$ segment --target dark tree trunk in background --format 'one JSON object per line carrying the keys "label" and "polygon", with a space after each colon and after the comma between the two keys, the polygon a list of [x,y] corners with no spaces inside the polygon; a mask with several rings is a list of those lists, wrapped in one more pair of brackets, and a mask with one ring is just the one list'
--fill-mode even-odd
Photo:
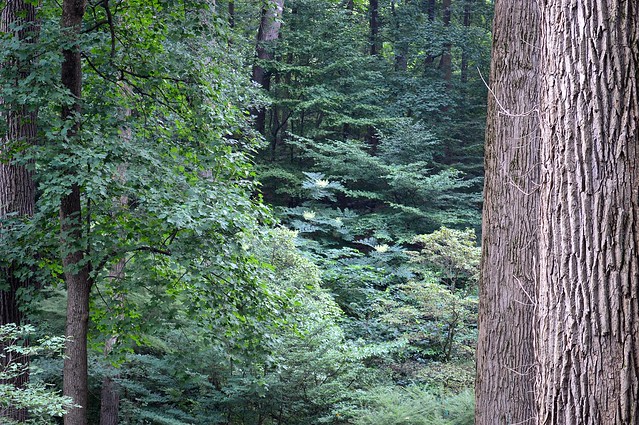
{"label": "dark tree trunk in background", "polygon": [[534,331],[538,257],[539,165],[539,120],[535,109],[538,104],[539,58],[539,12],[536,0],[498,0],[495,4],[495,16],[493,30],[493,51],[490,81],[492,92],[489,96],[485,156],[485,176],[479,316],[479,335],[477,351],[476,425],[515,424],[534,424],[536,415],[534,390],[535,378]]}
{"label": "dark tree trunk in background", "polygon": [[[272,46],[273,42],[278,39],[280,30],[284,4],[284,0],[265,0],[262,11],[260,26],[258,31],[256,52],[257,56],[257,61],[253,68],[252,76],[254,81],[259,84],[267,91],[270,89],[270,81],[271,77],[270,72],[266,70],[261,62],[273,59]],[[253,112],[256,116],[256,127],[259,132],[265,135],[266,121],[266,111],[263,109]]]}
{"label": "dark tree trunk in background", "polygon": [[395,20],[396,31],[400,38],[400,40],[396,42],[395,47],[395,70],[403,72],[407,70],[408,60],[408,47],[406,42],[401,39],[402,33],[402,27],[399,21],[396,8],[397,8],[396,0],[393,0],[391,4],[391,11]]}
{"label": "dark tree trunk in background", "polygon": [[[434,22],[436,18],[436,0],[422,0],[422,6],[423,12],[427,14],[429,22]],[[435,55],[433,55],[433,52],[429,52],[424,60],[425,69],[427,69],[433,64],[435,59]]]}
{"label": "dark tree trunk in background", "polygon": [[[440,70],[442,71],[444,80],[450,83],[452,76],[452,54],[451,56],[452,45],[450,41],[446,41],[443,45],[442,53],[439,65]],[[451,23],[451,0],[443,0],[443,22],[444,26],[447,30],[446,38],[450,38],[451,36],[449,28]]]}
{"label": "dark tree trunk in background", "polygon": [[[100,425],[117,425],[119,422],[120,398],[120,388],[118,384],[114,379],[119,377],[117,370],[109,362],[109,356],[118,342],[118,335],[113,335],[105,342],[104,353],[107,373],[102,382],[100,398]],[[126,259],[121,257],[111,269],[109,275],[111,278],[112,282],[121,281],[125,276]],[[121,130],[122,139],[125,144],[129,144],[132,138],[132,133],[131,128],[125,125]],[[117,179],[122,183],[126,182],[127,164],[122,164],[118,166],[118,174]],[[122,210],[128,208],[129,204],[129,200],[128,196],[124,195],[115,201],[117,206]],[[123,97],[130,97],[132,94],[130,87],[123,83],[121,85]],[[122,306],[124,300],[124,296],[117,292],[112,301]],[[123,110],[123,116],[127,118],[131,117],[133,113],[129,107]],[[117,320],[122,320],[123,316],[119,315]]]}
{"label": "dark tree trunk in background", "polygon": [[626,0],[545,0],[540,2],[542,17],[541,43],[536,44],[544,56],[541,105],[542,162],[545,173],[542,189],[540,256],[538,361],[539,367],[537,392],[540,424],[623,425],[639,423],[639,41],[639,2]]}
{"label": "dark tree trunk in background", "polygon": [[229,0],[228,5],[228,18],[229,26],[232,28],[236,27],[235,26],[235,4],[234,0]]}
{"label": "dark tree trunk in background", "polygon": [[379,35],[380,24],[379,11],[379,4],[378,0],[369,0],[369,15],[370,37],[370,55],[378,55],[381,51],[381,41]]}
{"label": "dark tree trunk in background", "polygon": [[[22,106],[13,107],[0,98],[3,109],[0,113],[0,118],[6,127],[4,134],[0,134],[0,220],[12,214],[13,218],[29,217],[33,215],[35,207],[35,187],[31,172],[27,167],[12,163],[12,151],[22,146],[35,144],[37,130],[36,125],[37,113]],[[0,12],[0,34],[10,34],[24,42],[35,42],[39,31],[34,4],[21,0],[7,0]],[[0,290],[0,325],[11,323],[22,324],[23,318],[19,297],[19,291],[30,286],[32,282],[16,275],[15,270],[18,265],[14,264],[0,269],[0,285],[6,285],[6,290]],[[0,423],[3,417],[18,421],[27,419],[27,410],[9,407],[0,411]],[[27,372],[8,382],[4,381],[0,382],[19,387],[23,386],[30,380]],[[27,76],[29,69],[28,63],[18,64],[23,71],[16,77],[16,83]],[[14,356],[14,361],[24,364],[29,364],[29,357],[24,355]],[[19,25],[23,28],[16,33],[13,27]],[[16,65],[15,63],[4,63],[0,67]],[[2,360],[0,364],[0,370],[7,364]],[[5,348],[0,343],[0,352]]]}
{"label": "dark tree trunk in background", "polygon": [[346,0],[345,5],[346,10],[352,13],[352,12],[354,8],[354,4],[353,0]]}
{"label": "dark tree trunk in background", "polygon": [[436,0],[421,0],[421,6],[422,12],[427,14],[429,21],[434,21],[436,17]]}
{"label": "dark tree trunk in background", "polygon": [[[66,337],[70,338],[65,347],[63,390],[64,395],[71,397],[75,403],[82,407],[70,410],[64,417],[64,425],[87,425],[88,384],[87,367],[87,335],[89,315],[89,298],[91,287],[88,264],[85,259],[81,210],[81,193],[79,185],[75,183],[69,188],[69,192],[61,199],[60,212],[62,257],[68,298],[67,305]],[[63,84],[77,100],[71,105],[63,105],[62,118],[66,120],[75,119],[74,115],[80,113],[80,100],[82,93],[82,73],[81,58],[79,46],[73,46],[63,52],[63,58],[61,78]],[[63,0],[61,25],[69,40],[78,40],[86,5],[86,0]],[[68,134],[70,141],[78,136],[78,124],[74,124]],[[67,172],[73,173],[73,169]]]}
{"label": "dark tree trunk in background", "polygon": [[[468,52],[466,46],[462,46],[461,66],[460,75],[460,81],[464,84],[468,82]],[[463,25],[465,29],[469,28],[471,24],[471,18],[472,4],[475,0],[464,0],[463,19]]]}

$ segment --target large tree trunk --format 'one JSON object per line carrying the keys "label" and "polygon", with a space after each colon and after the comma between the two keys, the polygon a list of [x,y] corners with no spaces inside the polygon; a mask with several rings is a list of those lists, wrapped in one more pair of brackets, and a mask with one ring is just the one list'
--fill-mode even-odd
{"label": "large tree trunk", "polygon": [[[60,212],[62,257],[68,296],[67,307],[66,335],[69,339],[65,348],[63,394],[72,398],[75,403],[82,407],[70,410],[64,417],[64,425],[87,425],[88,385],[87,348],[87,335],[89,315],[89,298],[91,287],[88,264],[86,260],[82,242],[83,234],[81,211],[81,192],[78,183],[73,183],[68,194],[61,199]],[[74,115],[80,113],[80,100],[82,93],[82,73],[80,49],[77,45],[63,51],[63,58],[61,79],[63,84],[77,100],[71,105],[63,105],[62,118],[66,120],[75,120]],[[64,0],[61,25],[69,40],[78,40],[87,0]],[[68,138],[72,140],[77,137],[78,127],[76,122],[68,133]]]}
{"label": "large tree trunk", "polygon": [[535,381],[535,366],[533,332],[537,276],[539,185],[539,127],[537,114],[539,69],[538,37],[539,13],[536,0],[498,0],[495,5],[491,83],[486,136],[484,209],[483,218],[479,318],[479,338],[477,350],[476,411],[476,424],[481,425],[534,423],[535,411],[534,385]]}
{"label": "large tree trunk", "polygon": [[[256,52],[258,62],[253,66],[252,75],[253,81],[259,84],[266,90],[270,90],[270,82],[271,76],[270,71],[267,71],[260,62],[273,59],[272,44],[279,36],[284,5],[284,0],[265,0],[262,12],[260,26],[258,31]],[[265,134],[266,124],[266,112],[263,108],[254,112],[256,116],[256,128],[260,133]]]}
{"label": "large tree trunk", "polygon": [[541,89],[542,160],[545,173],[542,192],[540,256],[538,361],[539,367],[538,386],[539,424],[619,425],[639,423],[639,95],[637,88],[639,77],[639,2],[627,0],[545,0],[540,2],[543,17],[541,50],[544,56],[544,76]]}
{"label": "large tree trunk", "polygon": [[[16,218],[33,216],[35,207],[35,187],[31,172],[27,167],[12,163],[13,150],[36,143],[36,111],[29,110],[24,106],[13,107],[0,98],[3,109],[0,116],[6,126],[6,133],[0,136],[0,220],[11,214]],[[0,34],[10,33],[22,42],[35,42],[39,31],[34,4],[19,0],[7,0],[0,12]],[[0,325],[11,323],[19,324],[24,320],[19,299],[19,291],[31,285],[29,280],[16,275],[15,271],[18,265],[14,264],[0,270],[0,281],[6,285],[7,290],[0,290]],[[26,410],[10,407],[0,410],[0,416],[21,422],[27,418]],[[19,387],[23,386],[28,382],[29,376],[27,372],[8,382],[4,381],[0,382]],[[27,76],[30,67],[23,63],[18,67],[23,70],[16,78],[16,83]],[[29,356],[23,355],[13,360],[22,364],[29,364]],[[0,361],[0,371],[6,365],[3,357]],[[0,67],[18,65],[14,64],[0,64]],[[16,32],[13,26],[21,26],[20,30]],[[4,348],[0,343],[0,353]]]}

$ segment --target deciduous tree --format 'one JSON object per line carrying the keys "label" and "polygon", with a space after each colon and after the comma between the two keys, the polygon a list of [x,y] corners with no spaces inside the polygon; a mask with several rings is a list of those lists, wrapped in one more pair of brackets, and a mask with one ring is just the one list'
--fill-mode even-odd
{"label": "deciduous tree", "polygon": [[[3,122],[0,128],[0,227],[5,219],[14,220],[32,216],[35,208],[35,186],[30,167],[15,162],[14,154],[27,146],[35,144],[37,129],[36,125],[37,113],[34,107],[24,104],[20,99],[0,98],[0,118]],[[19,0],[7,0],[0,12],[0,36],[14,39],[19,43],[30,44],[37,40],[38,29],[34,2]],[[19,273],[20,265],[11,260],[11,264],[0,266],[0,326],[11,324],[20,324],[23,320],[22,307],[19,300],[21,291],[33,284],[25,273]],[[17,60],[17,55],[0,64],[0,68],[19,70],[12,78],[2,83],[13,86],[14,92],[21,93],[17,86],[26,79],[30,70],[29,59]],[[0,410],[0,417],[7,417],[14,420],[26,420],[26,410],[10,408]],[[22,372],[11,378],[9,384],[20,387],[26,384],[30,376],[26,367]],[[23,364],[28,364],[28,356],[24,355],[15,360]],[[7,364],[8,358],[0,355],[0,369]],[[0,342],[0,354],[4,346]]]}
{"label": "deciduous tree", "polygon": [[[260,84],[267,92],[270,88],[271,75],[269,70],[265,68],[265,61],[273,60],[273,42],[277,40],[279,36],[284,5],[284,0],[265,0],[263,4],[260,24],[257,37],[257,45],[256,49],[257,55],[257,61],[253,67],[253,81]],[[261,109],[256,112],[256,127],[263,135],[265,132],[266,111]]]}
{"label": "deciduous tree", "polygon": [[476,420],[477,425],[528,423],[535,418],[534,400],[535,364],[533,337],[534,309],[536,286],[539,192],[539,131],[538,116],[535,110],[538,103],[539,57],[539,9],[535,0],[527,0],[514,3],[508,0],[498,0],[495,5],[492,64],[491,68],[485,155],[485,177],[479,319],[479,338],[477,351]]}
{"label": "deciduous tree", "polygon": [[[539,48],[542,54],[541,119],[542,157],[544,174],[541,199],[540,266],[538,309],[538,424],[622,425],[639,422],[639,159],[639,92],[639,3],[622,0],[599,0],[587,2],[575,0],[545,0],[540,2],[542,13],[542,28]],[[520,26],[530,32],[530,21],[521,20]]]}

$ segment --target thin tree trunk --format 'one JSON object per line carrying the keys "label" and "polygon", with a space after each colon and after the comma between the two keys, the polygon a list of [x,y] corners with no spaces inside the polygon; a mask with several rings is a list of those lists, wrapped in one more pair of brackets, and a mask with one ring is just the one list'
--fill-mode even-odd
{"label": "thin tree trunk", "polygon": [[[119,421],[120,395],[120,389],[118,383],[112,379],[118,377],[117,371],[114,367],[107,363],[106,369],[107,373],[102,382],[100,397],[100,425],[117,425]],[[120,259],[112,269],[111,272],[113,279],[121,279],[124,273],[125,259]],[[108,357],[111,353],[114,347],[118,342],[117,336],[113,335],[106,341],[104,351],[105,359],[108,363]],[[122,302],[122,298],[114,300],[117,302]]]}
{"label": "thin tree trunk", "polygon": [[379,35],[380,22],[379,19],[379,5],[378,0],[369,0],[369,10],[370,40],[369,39],[370,47],[370,55],[378,55],[381,51],[381,41]]}
{"label": "thin tree trunk", "polygon": [[228,18],[229,26],[232,28],[236,27],[235,26],[235,1],[233,0],[229,0],[228,5]]}
{"label": "thin tree trunk", "polygon": [[[261,85],[266,91],[270,90],[270,82],[271,76],[270,71],[267,71],[260,62],[273,59],[272,44],[279,36],[284,5],[284,0],[265,0],[262,12],[261,23],[258,31],[256,52],[258,62],[253,66],[252,75],[253,81]],[[265,134],[266,126],[266,112],[263,108],[253,112],[256,116],[256,128],[260,133]]]}
{"label": "thin tree trunk", "polygon": [[476,408],[476,425],[512,424],[533,424],[536,416],[534,390],[535,377],[534,328],[537,277],[539,188],[539,132],[538,115],[534,112],[538,102],[539,61],[538,44],[539,11],[536,0],[496,0],[493,35],[493,47],[486,137],[484,206],[483,215],[479,318],[479,337],[477,351]]}
{"label": "thin tree trunk", "polygon": [[398,71],[404,72],[407,70],[408,60],[408,48],[407,44],[403,39],[403,29],[399,22],[396,8],[397,8],[396,0],[393,0],[391,4],[391,11],[393,15],[395,22],[396,27],[395,29],[397,36],[400,40],[395,40],[395,70]]}
{"label": "thin tree trunk", "polygon": [[[5,104],[4,99],[0,98],[0,104],[4,109],[0,114],[6,126],[6,133],[0,139],[0,220],[14,213],[16,218],[33,216],[35,205],[35,187],[31,172],[27,167],[12,163],[12,151],[22,146],[36,144],[36,125],[37,113],[23,106],[15,107]],[[36,42],[39,30],[34,4],[19,0],[7,0],[0,12],[0,34],[11,34],[22,42]],[[15,271],[17,264],[0,269],[0,278],[7,286],[7,290],[0,290],[0,325],[11,323],[22,324],[23,318],[19,297],[19,291],[33,284],[30,280],[16,275]],[[17,421],[25,421],[29,413],[24,409],[16,409],[10,406],[0,411],[0,416]],[[0,383],[20,387],[28,384],[29,376],[28,371],[9,381],[0,381]],[[23,63],[18,67],[24,70],[16,77],[16,84],[22,79],[26,78],[30,67]],[[30,358],[26,355],[18,355],[13,360],[27,366]],[[6,365],[3,357],[0,361],[0,371]],[[23,27],[18,31],[14,31],[14,25]],[[0,64],[0,67],[9,66],[17,64]],[[0,343],[0,353],[5,349]]]}
{"label": "thin tree trunk", "polygon": [[[450,41],[446,41],[443,45],[442,55],[440,60],[439,67],[442,72],[445,81],[450,82],[452,78],[452,54],[451,56],[452,45]],[[451,21],[451,0],[443,0],[443,23],[445,28],[449,29]],[[448,33],[445,38],[449,38],[452,36]]]}
{"label": "thin tree trunk", "polygon": [[[109,364],[109,356],[118,342],[118,335],[112,335],[105,343],[104,351],[107,373],[102,382],[100,401],[100,425],[117,425],[119,422],[120,388],[118,384],[113,378],[119,377],[115,367]],[[127,262],[125,258],[120,258],[110,270],[111,281],[122,280],[125,276],[125,267]],[[125,144],[130,144],[132,137],[132,129],[125,123],[121,131],[122,139]],[[127,164],[119,164],[117,179],[121,183],[126,183]],[[115,203],[118,209],[126,209],[129,205],[129,197],[123,194]],[[125,83],[121,83],[120,88],[122,96],[126,98],[134,96],[130,86]],[[124,295],[116,293],[112,300],[121,306],[124,300]],[[132,109],[127,107],[122,110],[125,121],[133,115]],[[122,320],[123,316],[119,316],[117,320]]]}
{"label": "thin tree trunk", "polygon": [[[73,183],[68,194],[61,199],[60,212],[62,257],[67,291],[67,309],[66,336],[70,338],[65,347],[63,394],[72,398],[75,403],[82,407],[70,410],[64,417],[64,425],[87,425],[88,385],[87,348],[87,335],[89,315],[89,298],[91,286],[88,264],[85,260],[85,254],[82,247],[83,233],[81,211],[81,194],[79,184]],[[63,51],[63,58],[61,78],[63,84],[77,100],[71,105],[62,105],[62,118],[66,120],[75,119],[74,115],[80,113],[80,100],[82,93],[82,72],[79,45]],[[61,25],[70,40],[78,40],[87,0],[64,0],[62,7],[62,18]],[[67,135],[70,140],[76,138],[79,130],[76,122]]]}
{"label": "thin tree trunk", "polygon": [[[462,50],[460,72],[460,81],[464,84],[468,82],[468,65],[469,61],[468,56],[468,51],[466,47],[462,45]],[[471,18],[472,4],[474,0],[464,0],[463,21],[463,25],[466,30],[471,26]]]}
{"label": "thin tree trunk", "polygon": [[639,3],[626,0],[545,0],[540,3],[542,11],[542,50],[545,72],[541,89],[542,156],[545,173],[542,194],[540,255],[539,332],[537,353],[539,362],[538,394],[539,424],[621,425],[639,423],[639,91]]}
{"label": "thin tree trunk", "polygon": [[[436,0],[422,0],[422,7],[423,11],[427,14],[429,22],[434,22],[436,17]],[[435,57],[432,52],[428,54],[424,60],[425,70],[427,69],[434,63]]]}

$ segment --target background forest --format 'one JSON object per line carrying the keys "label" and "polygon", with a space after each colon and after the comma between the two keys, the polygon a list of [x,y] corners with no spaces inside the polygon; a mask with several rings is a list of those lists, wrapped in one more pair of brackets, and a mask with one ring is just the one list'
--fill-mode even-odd
{"label": "background forest", "polygon": [[[217,0],[102,0],[87,3],[80,27],[60,25],[64,2],[4,1],[0,39],[0,134],[4,134],[0,170],[0,225],[1,312],[0,417],[54,424],[65,410],[88,412],[85,421],[65,418],[65,423],[280,425],[335,424],[370,425],[472,424],[479,253],[476,235],[480,227],[486,88],[481,76],[489,73],[492,2],[481,0]],[[69,403],[69,388],[84,378],[63,374],[62,349],[68,360],[83,357],[79,344],[88,347],[87,407],[81,410]],[[73,286],[84,270],[89,316],[87,344],[68,339],[75,320]],[[72,52],[78,53],[83,73],[80,97],[61,79]],[[19,183],[33,191],[31,208],[21,209],[14,205]],[[66,217],[69,196],[77,193],[78,209]]]}

